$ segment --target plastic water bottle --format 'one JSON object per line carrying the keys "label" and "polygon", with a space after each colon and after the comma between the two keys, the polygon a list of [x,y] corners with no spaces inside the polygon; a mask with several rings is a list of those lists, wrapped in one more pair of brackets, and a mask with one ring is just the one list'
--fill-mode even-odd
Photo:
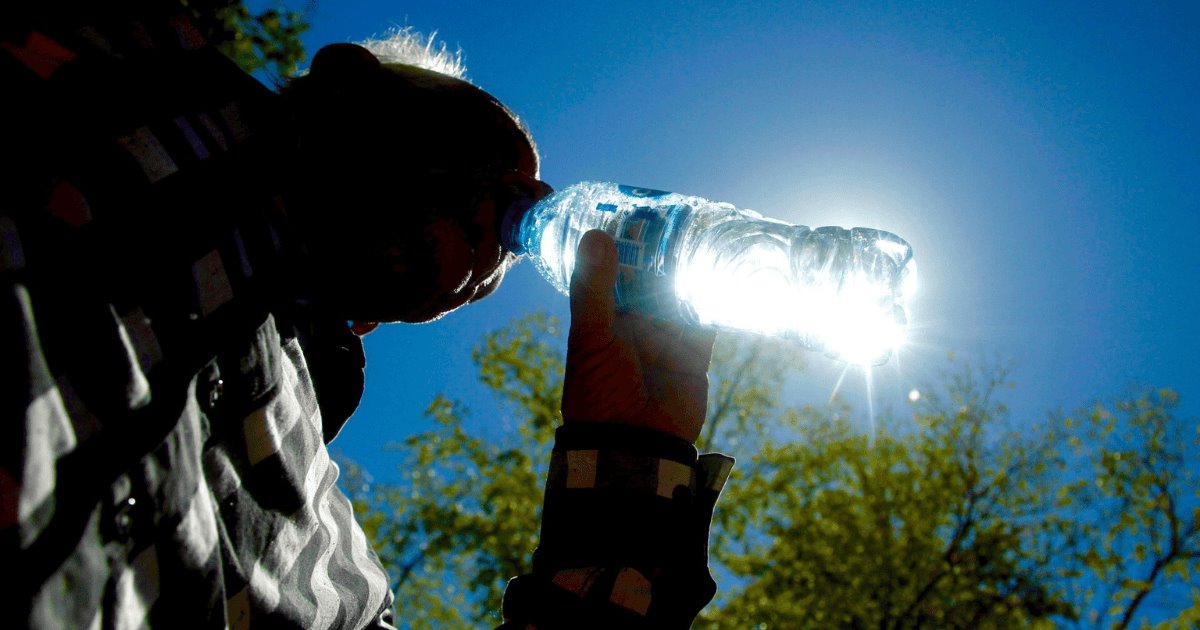
{"label": "plastic water bottle", "polygon": [[894,234],[874,229],[829,227],[811,228],[781,222],[735,206],[694,196],[602,182],[580,182],[556,192],[532,206],[509,208],[502,231],[507,245],[515,253],[527,253],[541,274],[562,292],[567,294],[579,241],[591,229],[605,230],[617,242],[619,269],[616,291],[618,307],[721,330],[745,331],[797,340],[804,346],[853,363],[872,365],[884,364],[904,338],[907,322],[906,303],[915,287],[916,271],[910,246]]}

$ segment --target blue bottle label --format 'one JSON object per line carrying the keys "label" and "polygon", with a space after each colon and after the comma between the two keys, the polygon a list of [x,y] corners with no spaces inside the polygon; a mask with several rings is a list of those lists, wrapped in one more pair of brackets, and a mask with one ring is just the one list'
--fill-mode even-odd
{"label": "blue bottle label", "polygon": [[662,316],[670,316],[675,310],[675,299],[665,266],[666,231],[675,206],[654,207],[638,206],[619,226],[615,239],[617,247],[619,267],[616,290],[618,304],[621,308]]}

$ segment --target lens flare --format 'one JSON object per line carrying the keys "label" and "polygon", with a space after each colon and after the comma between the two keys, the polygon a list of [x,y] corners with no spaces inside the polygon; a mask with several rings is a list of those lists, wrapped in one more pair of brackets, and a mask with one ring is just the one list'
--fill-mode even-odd
{"label": "lens flare", "polygon": [[[691,307],[699,325],[722,327],[796,339],[847,362],[865,366],[884,364],[905,342],[907,327],[906,304],[916,289],[916,272],[908,245],[881,238],[865,249],[874,255],[875,263],[852,270],[833,265],[838,256],[831,256],[822,264],[793,265],[792,241],[788,238],[769,238],[758,232],[753,239],[746,239],[731,253],[730,248],[697,248],[689,265],[678,273],[675,288],[677,296]],[[894,269],[904,264],[898,273],[881,273],[882,268]]]}
{"label": "lens flare", "polygon": [[828,351],[848,362],[863,365],[876,365],[883,362],[904,343],[906,331],[904,315],[892,301],[889,288],[863,274],[856,274],[844,280],[839,290],[815,292],[805,306],[813,314],[809,332]]}

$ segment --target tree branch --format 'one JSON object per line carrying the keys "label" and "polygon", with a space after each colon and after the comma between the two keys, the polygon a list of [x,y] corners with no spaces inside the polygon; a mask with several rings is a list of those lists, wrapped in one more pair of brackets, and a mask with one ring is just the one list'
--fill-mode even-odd
{"label": "tree branch", "polygon": [[977,495],[973,492],[969,492],[966,510],[944,552],[942,557],[943,565],[929,580],[905,609],[897,618],[893,627],[903,627],[902,622],[907,619],[930,594],[937,585],[948,573],[947,567],[952,567],[955,563],[955,553],[975,522],[974,507]]}
{"label": "tree branch", "polygon": [[733,405],[733,401],[749,371],[749,366],[755,362],[761,353],[761,346],[753,343],[749,354],[744,361],[740,362],[736,370],[734,379],[724,397],[718,404],[706,426],[705,444],[711,444],[716,435],[717,427],[729,412]]}

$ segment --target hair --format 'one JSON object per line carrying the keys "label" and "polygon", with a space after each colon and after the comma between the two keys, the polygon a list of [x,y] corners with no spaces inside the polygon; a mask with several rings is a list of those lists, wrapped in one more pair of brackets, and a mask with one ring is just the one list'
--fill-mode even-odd
{"label": "hair", "polygon": [[327,208],[339,208],[350,227],[401,206],[426,209],[431,201],[442,201],[445,193],[428,183],[446,181],[445,173],[465,178],[502,176],[507,169],[528,168],[536,178],[539,160],[536,145],[524,124],[504,104],[479,87],[430,65],[461,74],[465,71],[461,51],[450,53],[435,41],[407,28],[392,30],[389,36],[353,44],[329,44],[315,54],[308,72],[289,81],[280,90],[292,120],[297,143],[289,167],[301,194],[294,213],[302,222],[310,212],[315,225],[328,217]]}
{"label": "hair", "polygon": [[[461,51],[449,52],[446,46],[405,27],[365,42],[330,44],[316,51],[308,72],[292,79],[278,91],[286,104],[296,145],[287,165],[290,182],[289,214],[309,242],[317,282],[340,294],[371,293],[380,277],[361,275],[380,263],[372,257],[402,231],[419,247],[427,212],[444,213],[469,209],[474,200],[456,197],[477,192],[459,183],[473,178],[502,176],[509,169],[529,169],[536,178],[539,160],[536,147],[527,129],[512,112],[493,96],[462,78],[465,72]],[[415,261],[407,277],[428,279],[437,276],[430,261]],[[369,320],[386,316],[375,314],[350,317]]]}
{"label": "hair", "polygon": [[444,41],[435,43],[436,31],[426,36],[409,26],[392,28],[380,36],[374,36],[357,43],[371,52],[384,64],[403,64],[433,71],[469,82],[467,77],[463,50],[459,48],[451,53]]}
{"label": "hair", "polygon": [[[409,26],[391,28],[382,35],[373,36],[356,43],[371,52],[384,66],[403,65],[420,68],[455,78],[474,85],[467,75],[467,69],[464,59],[464,50],[460,47],[451,52],[444,41],[435,42],[437,31],[433,31],[427,36]],[[527,140],[536,156],[538,152],[536,142],[523,119],[501,102],[485,92],[490,99],[510,117]]]}

